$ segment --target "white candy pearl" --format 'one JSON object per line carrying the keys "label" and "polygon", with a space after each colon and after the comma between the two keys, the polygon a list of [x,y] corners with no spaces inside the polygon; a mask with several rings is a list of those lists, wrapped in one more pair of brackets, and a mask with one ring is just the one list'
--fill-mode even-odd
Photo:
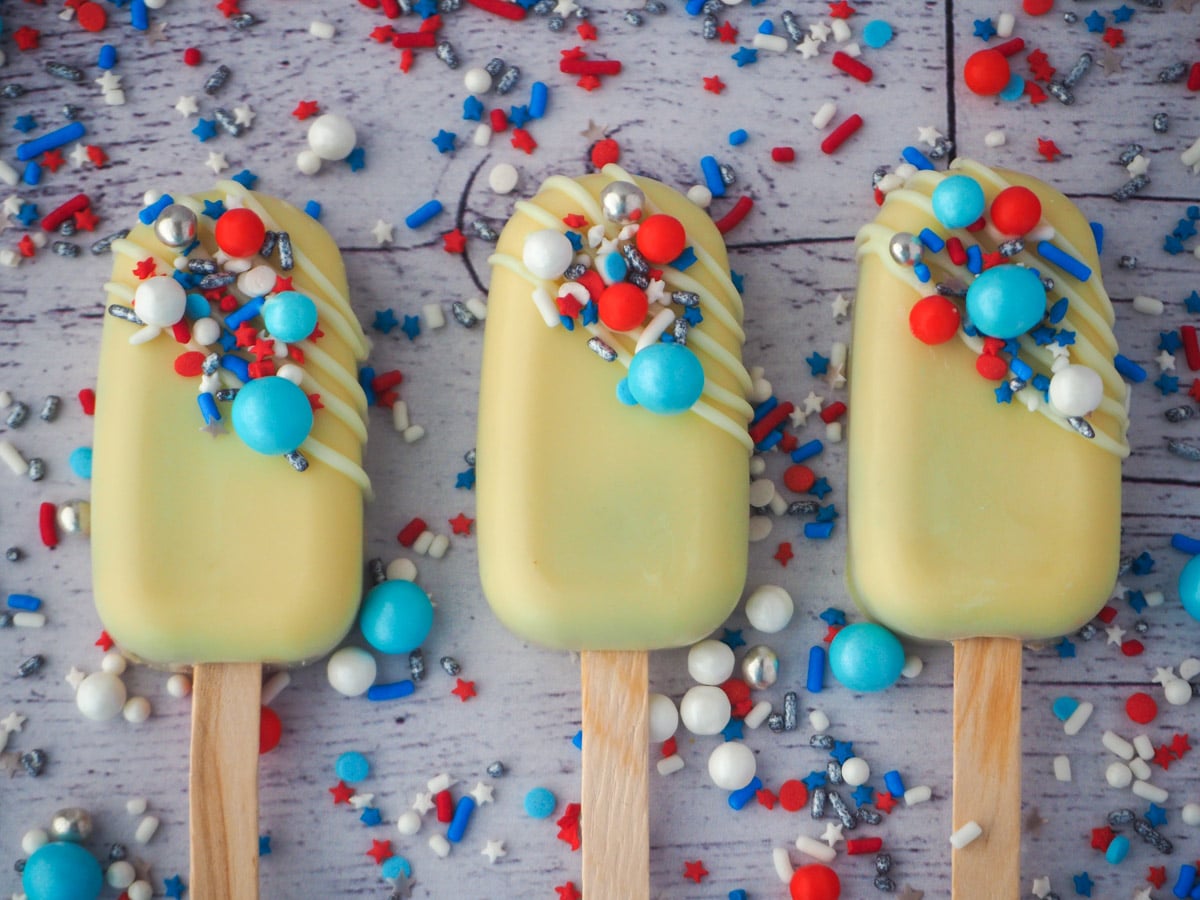
{"label": "white candy pearl", "polygon": [[101,666],[102,671],[114,675],[120,675],[126,670],[126,661],[122,654],[116,651],[110,651],[102,657]]}
{"label": "white candy pearl", "polygon": [[140,724],[144,722],[149,718],[151,711],[151,706],[147,698],[143,697],[132,697],[124,705],[122,712],[124,719],[131,724]]}
{"label": "white candy pearl", "polygon": [[112,863],[108,868],[105,874],[107,884],[111,887],[118,890],[124,890],[132,885],[136,878],[136,873],[132,864],[124,860],[119,860]]}
{"label": "white candy pearl", "polygon": [[514,166],[508,163],[500,163],[491,170],[488,177],[489,186],[493,192],[502,195],[506,195],[515,189],[519,180],[519,172]]}
{"label": "white candy pearl", "polygon": [[1200,804],[1192,803],[1188,803],[1183,806],[1181,813],[1181,817],[1184,823],[1194,827],[1200,824]]}
{"label": "white candy pearl", "polygon": [[370,653],[358,647],[346,647],[333,654],[327,663],[327,676],[330,683],[338,692],[348,697],[356,697],[365,693],[375,680],[377,669],[376,661]]}
{"label": "white candy pearl", "polygon": [[168,694],[175,699],[181,699],[188,696],[191,692],[191,682],[188,676],[181,674],[174,674],[168,678],[166,686]]}
{"label": "white candy pearl", "polygon": [[774,585],[762,585],[754,590],[746,602],[746,614],[753,628],[765,633],[777,633],[788,625],[794,613],[794,603],[789,593],[781,587]]}
{"label": "white candy pearl", "polygon": [[220,336],[220,326],[214,318],[204,317],[195,321],[192,326],[192,337],[198,343],[207,346],[216,343]]}
{"label": "white candy pearl", "polygon": [[183,287],[174,278],[167,276],[152,276],[141,283],[134,292],[135,313],[146,324],[158,327],[170,327],[182,318],[186,305],[186,294]]}
{"label": "white candy pearl", "polygon": [[142,880],[137,880],[127,890],[129,900],[152,900],[153,894],[153,890],[150,884],[146,881]]}
{"label": "white candy pearl", "polygon": [[310,126],[307,135],[308,144],[312,151],[323,160],[343,160],[354,150],[357,139],[354,127],[346,117],[336,114],[328,113],[318,117]]}
{"label": "white candy pearl", "polygon": [[304,150],[297,155],[296,162],[297,167],[301,174],[312,176],[319,172],[322,165],[322,160],[313,150]]}
{"label": "white candy pearl", "polygon": [[660,743],[666,741],[675,734],[679,723],[679,713],[672,698],[660,693],[651,693],[649,697],[649,739],[651,743]]}
{"label": "white candy pearl", "polygon": [[748,785],[756,775],[756,759],[752,750],[746,745],[738,741],[728,741],[716,747],[710,755],[708,762],[708,773],[716,786],[729,791],[738,790]]}
{"label": "white candy pearl", "polygon": [[711,639],[697,643],[689,650],[687,663],[689,675],[696,681],[704,685],[718,685],[729,679],[732,674],[735,662],[733,650],[723,642]]}
{"label": "white candy pearl", "polygon": [[394,580],[415,581],[417,574],[417,568],[415,563],[410,559],[401,557],[393,560],[385,568],[385,573],[388,580]]}
{"label": "white candy pearl", "polygon": [[50,840],[48,834],[44,829],[36,828],[28,831],[23,835],[21,843],[22,852],[27,856],[31,855]]}
{"label": "white candy pearl", "polygon": [[1051,405],[1064,416],[1086,416],[1097,408],[1103,398],[1103,383],[1098,373],[1088,367],[1076,364],[1071,364],[1056,372],[1051,379],[1049,390],[1049,397]]}
{"label": "white candy pearl", "polygon": [[288,363],[281,366],[276,373],[278,377],[282,377],[296,385],[299,386],[303,379],[303,369],[297,365],[292,363]]}
{"label": "white candy pearl", "polygon": [[1167,683],[1164,687],[1164,696],[1168,703],[1175,706],[1183,706],[1188,704],[1192,698],[1193,691],[1190,683],[1181,679],[1177,679]]}
{"label": "white candy pearl", "polygon": [[421,817],[415,810],[408,810],[399,816],[397,820],[397,829],[401,835],[408,836],[416,834],[419,830],[421,826]]}
{"label": "white candy pearl", "polygon": [[241,292],[249,297],[259,297],[264,296],[273,290],[276,280],[276,273],[272,267],[265,265],[257,265],[240,275],[237,280],[237,287]]}
{"label": "white candy pearl", "polygon": [[1129,766],[1122,762],[1113,762],[1107,767],[1105,775],[1107,783],[1112,787],[1120,789],[1128,787],[1133,782],[1133,775]]}
{"label": "white candy pearl", "polygon": [[716,735],[724,729],[730,718],[731,706],[728,696],[719,688],[714,686],[698,685],[688,690],[680,703],[680,717],[684,725],[693,735]]}
{"label": "white candy pearl", "polygon": [[1188,680],[1200,674],[1200,659],[1189,657],[1181,662],[1179,666],[1179,677],[1183,679]]}
{"label": "white candy pearl", "polygon": [[139,816],[146,812],[147,806],[147,802],[145,798],[135,797],[126,801],[125,808],[127,814],[131,816]]}
{"label": "white candy pearl", "polygon": [[687,198],[697,206],[706,210],[712,201],[712,194],[710,189],[703,185],[695,185],[687,190]]}
{"label": "white candy pearl", "polygon": [[857,787],[867,783],[870,777],[870,768],[866,761],[857,757],[851,757],[842,764],[841,773],[846,784],[852,787]]}
{"label": "white candy pearl", "polygon": [[527,269],[538,278],[551,279],[560,277],[565,269],[569,267],[574,257],[574,248],[570,241],[563,233],[553,229],[544,229],[533,233],[526,238],[522,253],[523,262]]}
{"label": "white candy pearl", "polygon": [[81,682],[75,698],[78,709],[87,718],[94,721],[107,721],[120,714],[126,700],[126,688],[120,678],[115,675],[104,672],[98,672],[89,675]]}
{"label": "white candy pearl", "polygon": [[464,75],[464,85],[467,91],[472,94],[479,95],[487,93],[491,89],[493,81],[492,77],[486,69],[479,67],[475,67],[466,71]]}

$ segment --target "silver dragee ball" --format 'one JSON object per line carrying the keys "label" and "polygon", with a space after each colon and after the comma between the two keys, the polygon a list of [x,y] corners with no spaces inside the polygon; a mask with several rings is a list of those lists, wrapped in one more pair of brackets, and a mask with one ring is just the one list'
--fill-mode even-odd
{"label": "silver dragee ball", "polygon": [[72,807],[58,810],[51,820],[50,833],[52,840],[80,843],[90,838],[93,830],[93,822],[89,813],[86,809]]}
{"label": "silver dragee ball", "polygon": [[645,198],[643,192],[637,185],[630,182],[614,181],[605,186],[602,190],[600,196],[601,207],[605,217],[609,221],[619,225],[627,225],[639,220],[644,206]]}
{"label": "silver dragee ball", "polygon": [[756,645],[748,650],[742,661],[742,668],[743,678],[752,689],[763,689],[774,685],[778,677],[779,663],[777,655],[770,647],[763,645]]}
{"label": "silver dragee ball", "polygon": [[889,243],[889,251],[892,258],[901,265],[914,266],[922,261],[922,246],[918,238],[907,232],[897,232],[891,239]]}
{"label": "silver dragee ball", "polygon": [[164,209],[155,221],[154,228],[157,238],[165,244],[172,247],[183,247],[195,240],[197,232],[197,216],[191,209],[181,204],[172,204]]}
{"label": "silver dragee ball", "polygon": [[64,533],[90,535],[90,502],[83,500],[71,500],[60,505],[57,515],[59,527]]}

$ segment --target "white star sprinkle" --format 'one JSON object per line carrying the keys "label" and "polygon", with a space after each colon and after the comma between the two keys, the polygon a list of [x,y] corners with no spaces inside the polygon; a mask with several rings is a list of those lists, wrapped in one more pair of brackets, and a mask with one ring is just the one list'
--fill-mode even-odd
{"label": "white star sprinkle", "polygon": [[1039,900],[1043,900],[1050,892],[1050,879],[1045,876],[1041,876],[1034,879],[1032,884],[1031,891]]}
{"label": "white star sprinkle", "polygon": [[74,168],[82,167],[85,163],[89,162],[86,146],[81,143],[77,143],[69,155],[70,162]]}
{"label": "white star sprinkle", "polygon": [[352,807],[356,809],[361,809],[370,806],[374,797],[374,793],[355,793],[349,798],[349,802]]}
{"label": "white star sprinkle", "polygon": [[1148,887],[1135,892],[1131,899],[1132,900],[1153,900],[1151,893],[1151,889]]}
{"label": "white star sprinkle", "polygon": [[415,796],[412,805],[412,809],[423,815],[434,808],[434,804],[431,792],[418,792]]}
{"label": "white star sprinkle", "polygon": [[198,107],[193,96],[186,95],[180,97],[174,107],[176,111],[186,118],[198,114]]}
{"label": "white star sprinkle", "polygon": [[1157,362],[1161,371],[1174,371],[1176,367],[1176,360],[1175,356],[1166,350],[1161,350],[1157,358]]}
{"label": "white star sprinkle", "polygon": [[579,9],[579,5],[572,0],[558,0],[554,9],[554,13],[565,17],[570,15]]}
{"label": "white star sprinkle", "polygon": [[820,43],[810,36],[806,36],[800,43],[796,45],[796,49],[804,59],[810,59],[819,55]]}
{"label": "white star sprinkle", "polygon": [[116,74],[110,70],[105,72],[101,77],[94,79],[94,83],[100,86],[103,91],[107,92],[116,90],[120,88],[122,77]]}
{"label": "white star sprinkle", "polygon": [[805,414],[819,413],[824,405],[824,398],[817,395],[812,390],[803,400],[804,410]]}
{"label": "white star sprinkle", "polygon": [[199,428],[200,431],[207,433],[214,438],[226,433],[225,425],[222,421],[214,419],[214,420]]}
{"label": "white star sprinkle", "polygon": [[819,21],[809,26],[809,34],[816,42],[825,42],[833,30],[828,24],[823,21]]}
{"label": "white star sprinkle", "polygon": [[832,849],[838,843],[843,841],[843,826],[839,823],[828,822],[821,836],[821,840],[824,840]]}
{"label": "white star sprinkle", "polygon": [[497,859],[506,855],[506,851],[504,848],[504,842],[496,840],[488,840],[485,847],[480,853],[486,856],[491,864],[495,863]]}
{"label": "white star sprinkle", "polygon": [[1126,630],[1115,624],[1106,627],[1107,641],[1107,645],[1120,645],[1126,633]]}
{"label": "white star sprinkle", "polygon": [[234,115],[236,124],[250,127],[257,115],[247,103],[234,107]]}
{"label": "white star sprinkle", "polygon": [[920,126],[918,129],[919,141],[931,147],[935,146],[938,140],[945,136],[934,126]]}
{"label": "white star sprinkle", "polygon": [[665,296],[665,282],[660,279],[652,279],[645,291],[647,298],[650,303],[658,303],[662,302]]}
{"label": "white star sprinkle", "polygon": [[20,195],[13,194],[6,198],[3,204],[3,213],[10,216],[16,216],[20,213],[22,202]]}
{"label": "white star sprinkle", "polygon": [[793,429],[798,429],[806,425],[807,418],[807,414],[805,410],[796,406],[789,415],[790,424]]}
{"label": "white star sprinkle", "polygon": [[378,245],[392,242],[394,225],[379,218],[371,231]]}
{"label": "white star sprinkle", "polygon": [[205,166],[211,169],[214,174],[218,174],[229,167],[225,155],[222,153],[214,151],[209,151]]}
{"label": "white star sprinkle", "polygon": [[849,316],[849,300],[843,294],[839,292],[830,305],[835,321]]}
{"label": "white star sprinkle", "polygon": [[1138,153],[1126,167],[1127,171],[1131,176],[1135,176],[1143,174],[1147,171],[1150,165],[1150,159]]}
{"label": "white star sprinkle", "polygon": [[75,666],[72,666],[69,671],[64,680],[71,686],[73,690],[78,690],[79,686],[86,677],[85,673]]}
{"label": "white star sprinkle", "polygon": [[0,721],[0,727],[7,733],[18,732],[22,731],[22,727],[27,718],[20,715],[14,711]]}
{"label": "white star sprinkle", "polygon": [[493,787],[482,782],[477,782],[476,786],[470,791],[470,795],[474,798],[478,806],[493,802]]}
{"label": "white star sprinkle", "polygon": [[1156,667],[1156,673],[1152,680],[1153,683],[1163,686],[1178,680],[1173,667]]}
{"label": "white star sprinkle", "polygon": [[844,368],[840,366],[828,371],[826,377],[826,381],[829,385],[831,389],[839,389],[845,386],[847,380],[844,373]]}

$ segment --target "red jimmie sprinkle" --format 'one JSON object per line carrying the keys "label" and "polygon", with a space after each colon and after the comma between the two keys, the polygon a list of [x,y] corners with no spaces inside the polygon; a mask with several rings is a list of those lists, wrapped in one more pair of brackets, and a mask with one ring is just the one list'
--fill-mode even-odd
{"label": "red jimmie sprinkle", "polygon": [[1187,81],[1187,88],[1191,91],[1200,91],[1200,61],[1192,65],[1190,69]]}
{"label": "red jimmie sprinkle", "polygon": [[399,385],[403,380],[403,374],[398,370],[393,370],[377,375],[371,382],[371,387],[373,392],[379,393],[387,391]]}
{"label": "red jimmie sprinkle", "polygon": [[832,58],[833,65],[840,70],[864,83],[869,83],[873,77],[873,72],[871,68],[857,59],[841,51],[836,51]]}
{"label": "red jimmie sprinkle", "polygon": [[956,265],[965,265],[968,259],[966,251],[960,239],[956,237],[952,237],[947,240],[946,247],[947,252],[952,262]]}
{"label": "red jimmie sprinkle", "polygon": [[1111,624],[1117,616],[1117,610],[1111,606],[1105,606],[1099,612],[1096,617],[1106,624]]}
{"label": "red jimmie sprinkle", "polygon": [[39,531],[42,542],[47,548],[54,549],[58,544],[59,540],[57,527],[56,508],[53,503],[43,502],[39,508]]}
{"label": "red jimmie sprinkle", "polygon": [[85,415],[90,416],[94,415],[95,403],[95,391],[89,388],[86,388],[79,391],[78,398],[82,410]]}
{"label": "red jimmie sprinkle", "polygon": [[853,114],[836,127],[821,143],[821,150],[828,155],[833,154],[844,142],[861,128],[863,120],[859,114]]}
{"label": "red jimmie sprinkle", "polygon": [[411,48],[406,48],[402,50],[399,63],[399,70],[406,74],[410,69],[414,60],[414,55]]}
{"label": "red jimmie sprinkle", "polygon": [[90,202],[86,194],[78,194],[47,214],[41,221],[42,228],[47,232],[54,231],[66,220],[73,217],[76,212],[80,212],[88,207]]}
{"label": "red jimmie sprinkle", "polygon": [[507,116],[504,110],[498,108],[490,111],[489,115],[491,128],[494,133],[500,133],[506,130],[508,126]]}
{"label": "red jimmie sprinkle", "polygon": [[881,837],[875,837],[852,839],[847,841],[847,853],[850,855],[855,855],[878,852],[881,848],[883,843]]}
{"label": "red jimmie sprinkle", "polygon": [[675,737],[672,737],[663,742],[661,749],[661,753],[664,758],[672,756],[677,753],[677,741]]}
{"label": "red jimmie sprinkle", "polygon": [[825,407],[820,411],[819,416],[826,424],[830,424],[840,418],[846,412],[847,408],[845,402],[837,401]]}
{"label": "red jimmie sprinkle", "polygon": [[424,19],[418,29],[423,32],[435,32],[442,27],[442,20],[440,14],[434,14],[428,18]]}
{"label": "red jimmie sprinkle", "polygon": [[426,522],[422,519],[418,517],[413,519],[406,525],[401,530],[397,536],[398,543],[407,548],[411,547],[416,540],[427,527]]}
{"label": "red jimmie sprinkle", "polygon": [[1122,654],[1128,657],[1140,656],[1144,651],[1144,646],[1139,640],[1129,640],[1123,642],[1120,647]]}
{"label": "red jimmie sprinkle", "polygon": [[398,32],[392,35],[392,43],[395,48],[428,48],[436,46],[436,35],[430,31],[420,31],[418,32]]}
{"label": "red jimmie sprinkle", "polygon": [[181,319],[172,326],[172,333],[176,341],[181,344],[187,344],[190,340],[190,327],[186,319]]}
{"label": "red jimmie sprinkle", "polygon": [[560,72],[567,74],[588,75],[600,76],[605,75],[615,75],[621,73],[622,63],[617,60],[591,60],[580,58],[565,58],[560,61]]}
{"label": "red jimmie sprinkle", "polygon": [[780,146],[771,149],[771,157],[773,161],[782,163],[795,161],[795,151],[792,147]]}
{"label": "red jimmie sprinkle", "polygon": [[381,5],[385,17],[390,19],[400,17],[401,11],[398,0],[381,0]]}
{"label": "red jimmie sprinkle", "polygon": [[1004,56],[1009,57],[1019,53],[1024,50],[1025,43],[1022,38],[1017,37],[1009,40],[993,48]]}
{"label": "red jimmie sprinkle", "polygon": [[526,14],[525,8],[519,4],[508,0],[467,0],[470,4],[485,11],[516,21],[524,18]]}
{"label": "red jimmie sprinkle", "polygon": [[749,433],[754,443],[759,443],[784,422],[796,407],[790,402],[785,402],[778,405],[751,427]]}
{"label": "red jimmie sprinkle", "polygon": [[1188,366],[1191,371],[1200,370],[1200,343],[1197,338],[1196,326],[1184,325],[1180,329],[1180,334]]}
{"label": "red jimmie sprinkle", "polygon": [[383,391],[376,394],[375,403],[376,407],[391,409],[399,399],[398,393],[394,391]]}
{"label": "red jimmie sprinkle", "polygon": [[453,817],[453,799],[449,790],[445,789],[436,794],[435,799],[438,821],[442,823],[448,823],[452,821]]}
{"label": "red jimmie sprinkle", "polygon": [[751,210],[753,206],[753,200],[748,196],[742,196],[737,201],[732,209],[715,224],[721,234],[726,234],[739,224]]}

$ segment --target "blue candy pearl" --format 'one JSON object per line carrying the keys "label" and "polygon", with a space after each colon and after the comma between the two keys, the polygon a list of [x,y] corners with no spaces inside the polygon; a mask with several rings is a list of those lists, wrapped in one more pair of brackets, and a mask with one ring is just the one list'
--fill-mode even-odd
{"label": "blue candy pearl", "polygon": [[262,316],[268,332],[271,336],[286,343],[298,342],[308,337],[317,326],[317,310],[315,304],[307,295],[294,291],[284,291],[267,298],[262,310]]}
{"label": "blue candy pearl", "polygon": [[287,379],[275,375],[252,380],[240,389],[234,398],[231,415],[236,434],[252,449],[266,455],[278,455],[292,452],[306,439],[313,426],[313,411],[308,398],[300,388]]}
{"label": "blue candy pearl", "polygon": [[369,762],[363,754],[355,751],[349,751],[340,755],[336,761],[335,770],[337,777],[348,784],[352,784],[366,779],[370,772]]}
{"label": "blue candy pearl", "polygon": [[363,603],[360,621],[360,629],[365,639],[375,648],[384,653],[399,654],[408,653],[421,645],[430,632],[433,622],[433,607],[426,593],[415,583],[403,580],[389,580],[372,587]]}
{"label": "blue candy pearl", "polygon": [[854,691],[867,692],[880,691],[894,684],[900,676],[905,660],[904,650],[899,640],[883,626],[873,623],[855,623],[840,630],[829,645],[829,662],[834,675],[840,683]]}
{"label": "blue candy pearl", "polygon": [[966,308],[972,325],[985,335],[1007,340],[1019,336],[1037,325],[1045,314],[1045,292],[1040,278],[1033,270],[1015,265],[1002,265],[984,271],[967,287]]}
{"label": "blue candy pearl", "polygon": [[78,477],[85,479],[91,479],[93,453],[92,448],[84,446],[76,448],[70,455],[69,460],[69,464],[74,474]]}
{"label": "blue candy pearl", "polygon": [[411,866],[406,858],[398,856],[393,856],[384,861],[380,871],[381,875],[384,879],[394,879],[402,875],[406,877],[411,877]]}
{"label": "blue candy pearl", "polygon": [[536,787],[528,791],[524,799],[524,806],[526,814],[535,819],[544,819],[549,817],[553,814],[557,802],[554,794],[549,790],[543,787]]}
{"label": "blue candy pearl", "polygon": [[983,214],[985,207],[984,192],[976,180],[964,175],[952,175],[943,179],[935,188],[931,197],[933,212],[944,227],[951,228],[966,228],[978,220]]}
{"label": "blue candy pearl", "polygon": [[103,888],[103,877],[100,865],[96,858],[80,845],[67,842],[54,842],[45,844],[33,853],[26,862],[22,878],[22,887],[29,900],[96,900]]}
{"label": "blue candy pearl", "polygon": [[1181,601],[1186,611],[1195,619],[1200,620],[1200,556],[1195,556],[1185,565],[1180,574],[1178,587]]}
{"label": "blue candy pearl", "polygon": [[618,387],[618,396],[624,403],[626,394],[651,412],[667,415],[676,414],[690,409],[700,397],[704,384],[704,371],[696,355],[685,345],[659,342],[646,347],[634,356],[630,366],[624,389]]}
{"label": "blue candy pearl", "polygon": [[188,293],[186,296],[185,315],[188,319],[194,321],[211,315],[211,304],[203,295],[196,293]]}

